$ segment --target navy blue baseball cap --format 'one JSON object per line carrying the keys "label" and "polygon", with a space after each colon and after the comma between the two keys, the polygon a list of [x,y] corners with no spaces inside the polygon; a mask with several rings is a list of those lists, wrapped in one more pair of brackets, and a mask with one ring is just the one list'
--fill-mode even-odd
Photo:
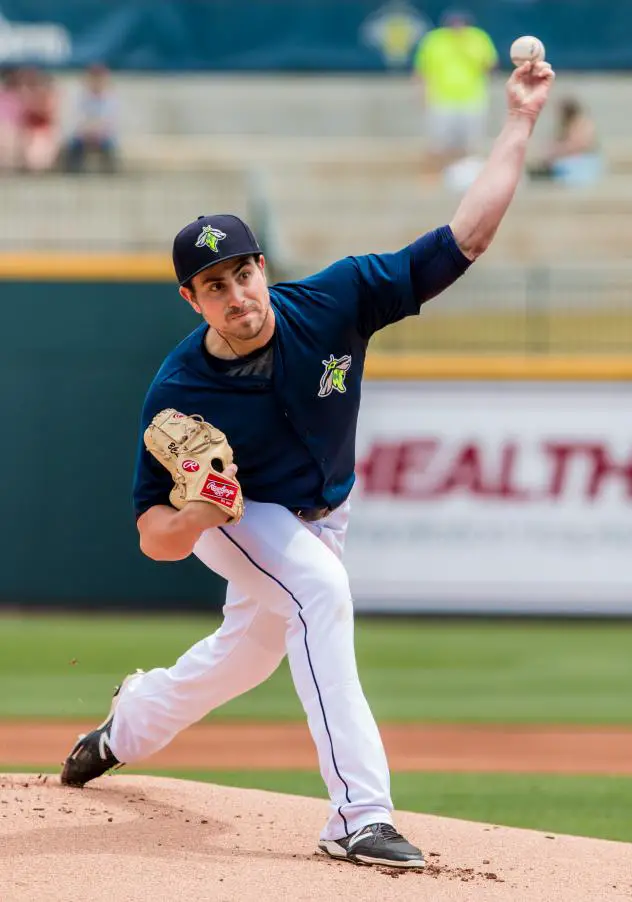
{"label": "navy blue baseball cap", "polygon": [[262,251],[252,231],[246,223],[233,214],[219,214],[201,217],[186,226],[176,235],[173,245],[173,264],[180,287],[190,281],[195,275],[216,264],[236,257],[252,255],[259,256]]}

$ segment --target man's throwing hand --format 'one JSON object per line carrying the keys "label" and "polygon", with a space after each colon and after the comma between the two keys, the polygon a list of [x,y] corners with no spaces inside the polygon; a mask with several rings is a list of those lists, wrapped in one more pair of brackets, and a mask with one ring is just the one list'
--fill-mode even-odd
{"label": "man's throwing hand", "polygon": [[526,114],[535,120],[539,115],[546,102],[555,78],[555,74],[550,64],[544,60],[534,62],[527,62],[515,69],[508,81],[506,87],[509,111]]}

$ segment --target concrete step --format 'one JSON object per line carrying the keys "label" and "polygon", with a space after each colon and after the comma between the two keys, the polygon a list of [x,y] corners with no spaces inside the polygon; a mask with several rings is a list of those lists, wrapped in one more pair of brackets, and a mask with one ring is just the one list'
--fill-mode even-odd
{"label": "concrete step", "polygon": [[248,190],[244,179],[236,175],[229,178],[209,175],[192,178],[188,174],[172,175],[166,179],[155,175],[103,177],[95,176],[76,177],[50,174],[40,178],[20,177],[0,180],[0,249],[27,248],[74,250],[117,250],[168,249],[177,230],[200,214],[212,210],[232,210],[245,216],[248,210]]}
{"label": "concrete step", "polygon": [[[318,167],[331,165],[350,174],[370,166],[378,170],[402,171],[407,167],[412,175],[422,170],[426,142],[422,135],[307,135],[199,134],[168,134],[159,132],[151,135],[125,134],[122,139],[121,149],[124,165],[133,170],[162,169],[169,171],[222,169],[271,169],[283,167],[284,172],[311,166],[315,175],[320,171]],[[629,172],[632,165],[632,134],[628,136],[611,136],[602,139],[603,153],[611,172]],[[539,126],[530,143],[529,157],[537,158],[546,139]],[[494,141],[491,135],[484,143],[481,152],[486,154]]]}
{"label": "concrete step", "polygon": [[[368,76],[341,76],[238,74],[224,72],[204,74],[116,73],[113,82],[119,101],[122,136],[134,135],[149,140],[156,134],[188,135],[248,134],[252,137],[274,135],[285,137],[300,136],[413,136],[423,133],[423,112],[418,87],[407,72]],[[632,118],[624,114],[629,105],[630,76],[626,73],[559,72],[555,88],[555,98],[571,96],[580,98],[595,118],[600,137],[605,141],[618,136],[632,138]],[[498,71],[491,79],[489,135],[496,134],[505,115],[505,85],[508,74]],[[73,107],[80,73],[59,75],[64,131],[74,122]],[[539,122],[534,139],[539,142],[550,132],[556,106],[552,97]]]}
{"label": "concrete step", "polygon": [[[0,178],[0,250],[29,248],[77,250],[168,250],[175,230],[202,212],[229,211],[260,221],[267,216],[278,234],[277,247],[289,265],[313,269],[349,253],[396,250],[427,230],[451,220],[460,199],[439,185],[425,183],[415,174],[374,161],[363,166],[323,161],[305,166],[295,164],[268,170],[260,179],[239,166],[217,166],[208,172],[128,173],[114,177],[53,175]],[[501,263],[505,258],[519,262],[629,259],[628,227],[632,217],[632,180],[609,176],[601,185],[573,192],[554,186],[527,184],[520,187],[488,255]]]}
{"label": "concrete step", "polygon": [[[336,215],[311,211],[309,217],[303,214],[292,215],[287,212],[278,219],[282,245],[286,247],[288,256],[311,266],[322,266],[344,255],[397,250],[425,231],[450,221],[452,210],[430,211],[425,206],[415,210],[383,211],[372,216],[342,208]],[[574,216],[567,214],[532,217],[516,206],[507,216],[487,253],[489,258],[500,263],[509,260],[523,263],[590,261],[616,261],[630,258],[629,239],[627,232],[630,216],[629,212],[614,214],[608,211]]]}

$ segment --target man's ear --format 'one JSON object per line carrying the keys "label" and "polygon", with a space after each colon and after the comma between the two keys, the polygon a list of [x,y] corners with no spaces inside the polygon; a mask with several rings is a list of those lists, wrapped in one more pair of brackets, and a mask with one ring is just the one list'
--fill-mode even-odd
{"label": "man's ear", "polygon": [[189,289],[183,286],[179,287],[179,293],[184,300],[193,308],[195,312],[201,315],[201,309],[195,300],[193,292]]}
{"label": "man's ear", "polygon": [[265,258],[263,254],[260,254],[256,262],[259,267],[264,274],[265,274],[265,270],[266,262]]}

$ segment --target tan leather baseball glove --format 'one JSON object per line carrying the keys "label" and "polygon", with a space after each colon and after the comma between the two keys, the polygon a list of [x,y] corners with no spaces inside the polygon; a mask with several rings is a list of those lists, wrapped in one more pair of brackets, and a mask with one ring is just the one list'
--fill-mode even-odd
{"label": "tan leather baseball glove", "polygon": [[221,474],[233,460],[232,450],[224,433],[205,421],[198,415],[185,415],[173,409],[165,409],[158,413],[144,432],[144,442],[147,449],[172,475],[174,486],[169,495],[171,505],[180,510],[190,501],[201,501],[213,504],[229,514],[234,522],[238,522],[243,515],[244,506],[240,483],[234,478],[227,477]]}

